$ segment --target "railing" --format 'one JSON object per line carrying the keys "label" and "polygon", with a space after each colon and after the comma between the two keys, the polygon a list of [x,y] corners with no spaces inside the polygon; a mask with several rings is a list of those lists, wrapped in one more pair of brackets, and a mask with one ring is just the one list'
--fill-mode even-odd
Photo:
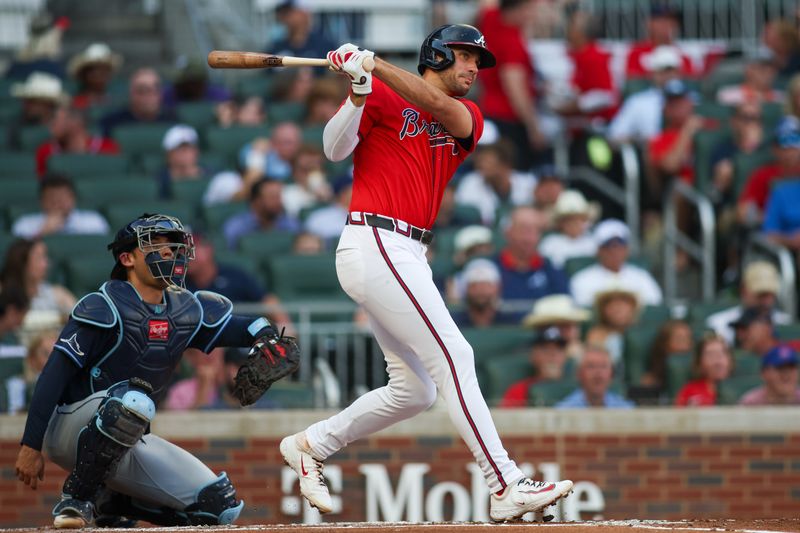
{"label": "railing", "polygon": [[766,256],[773,262],[777,264],[780,273],[781,287],[778,297],[782,309],[791,316],[792,323],[797,319],[797,299],[796,295],[797,287],[796,283],[797,277],[792,253],[786,248],[771,242],[762,234],[754,234],[748,240],[743,257],[742,265],[746,265],[754,259],[761,256]]}
{"label": "railing", "polygon": [[[715,222],[713,206],[706,197],[690,186],[676,178],[665,198],[664,207],[663,270],[665,299],[669,304],[675,300],[677,285],[677,274],[675,270],[676,253],[679,248],[686,252],[691,258],[699,262],[701,267],[702,300],[709,302],[715,298],[715,268],[716,262]],[[678,228],[676,200],[679,199],[686,201],[697,210],[700,224],[700,239],[697,243]]]}

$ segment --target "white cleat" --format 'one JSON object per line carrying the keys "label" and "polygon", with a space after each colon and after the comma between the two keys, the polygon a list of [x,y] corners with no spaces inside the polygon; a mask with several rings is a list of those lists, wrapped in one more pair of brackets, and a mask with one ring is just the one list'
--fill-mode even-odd
{"label": "white cleat", "polygon": [[286,464],[292,468],[298,476],[301,494],[308,500],[311,506],[316,508],[321,513],[329,513],[332,509],[332,500],[322,473],[323,467],[323,462],[316,459],[298,445],[295,434],[283,439],[280,444],[280,451]]}
{"label": "white cleat", "polygon": [[490,519],[495,522],[501,522],[517,520],[527,513],[542,511],[569,493],[573,487],[573,482],[568,480],[553,482],[546,482],[534,481],[528,478],[522,478],[518,481],[506,487],[501,496],[492,493],[490,505]]}

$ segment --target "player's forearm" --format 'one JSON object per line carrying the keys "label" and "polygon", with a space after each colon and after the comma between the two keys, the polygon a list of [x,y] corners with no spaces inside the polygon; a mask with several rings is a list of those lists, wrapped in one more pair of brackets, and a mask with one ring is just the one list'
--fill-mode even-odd
{"label": "player's forearm", "polygon": [[48,423],[54,409],[58,403],[68,382],[79,372],[78,367],[71,363],[63,353],[53,350],[37,382],[28,412],[25,428],[21,443],[35,450],[41,450]]}
{"label": "player's forearm", "polygon": [[373,73],[404,99],[426,111],[438,117],[451,102],[451,98],[444,92],[422,78],[393,65],[375,56],[375,68]]}
{"label": "player's forearm", "polygon": [[276,328],[265,318],[262,319],[237,315],[232,315],[227,324],[209,349],[220,346],[229,347],[250,347],[257,338],[266,334],[277,334]]}

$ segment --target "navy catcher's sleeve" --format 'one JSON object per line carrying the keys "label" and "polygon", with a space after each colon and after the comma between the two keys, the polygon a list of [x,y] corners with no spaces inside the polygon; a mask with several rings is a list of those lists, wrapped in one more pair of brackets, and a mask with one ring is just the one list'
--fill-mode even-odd
{"label": "navy catcher's sleeve", "polygon": [[266,318],[248,317],[237,315],[231,315],[224,325],[219,328],[213,328],[202,327],[191,343],[191,347],[197,348],[207,353],[217,347],[250,347],[258,337],[270,334],[277,335],[274,329]]}
{"label": "navy catcher's sleeve", "polygon": [[36,384],[29,409],[23,436],[21,443],[36,450],[41,450],[43,441],[49,420],[68,383],[80,372],[80,368],[73,363],[70,357],[63,352],[53,350]]}

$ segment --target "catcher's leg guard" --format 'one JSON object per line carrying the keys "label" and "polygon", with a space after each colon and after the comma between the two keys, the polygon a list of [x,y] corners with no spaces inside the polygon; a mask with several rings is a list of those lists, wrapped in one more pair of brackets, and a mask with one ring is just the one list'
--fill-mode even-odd
{"label": "catcher's leg guard", "polygon": [[64,483],[63,493],[75,499],[92,502],[105,481],[127,451],[141,439],[155,414],[155,405],[148,395],[152,390],[147,382],[134,378],[127,382],[122,382],[109,388],[107,397],[102,401],[95,415],[79,435],[76,465]]}
{"label": "catcher's leg guard", "polygon": [[123,516],[132,520],[142,520],[158,525],[167,526],[227,525],[233,523],[239,515],[244,506],[244,501],[237,501],[235,490],[226,473],[222,472],[215,481],[199,490],[196,502],[188,506],[183,510],[178,510],[166,507],[155,507],[125,495],[114,493],[112,497],[98,504],[98,513],[105,515]]}

